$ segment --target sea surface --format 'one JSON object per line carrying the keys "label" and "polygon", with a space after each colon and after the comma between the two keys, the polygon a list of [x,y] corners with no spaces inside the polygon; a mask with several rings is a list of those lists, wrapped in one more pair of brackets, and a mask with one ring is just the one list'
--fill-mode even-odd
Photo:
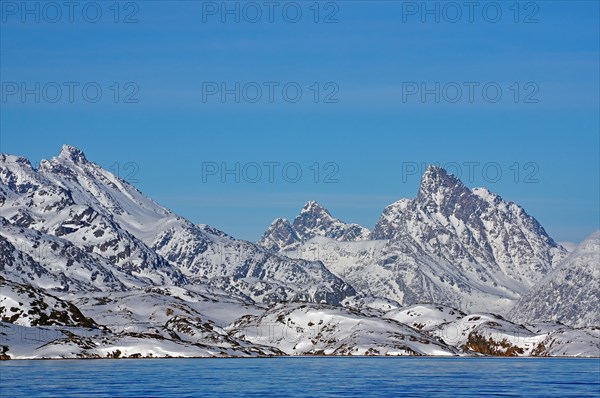
{"label": "sea surface", "polygon": [[600,397],[600,359],[530,358],[466,358],[364,357],[356,358],[297,357],[291,358],[235,359],[45,360],[27,361],[13,360],[0,362],[0,397],[115,397],[349,397],[519,397]]}

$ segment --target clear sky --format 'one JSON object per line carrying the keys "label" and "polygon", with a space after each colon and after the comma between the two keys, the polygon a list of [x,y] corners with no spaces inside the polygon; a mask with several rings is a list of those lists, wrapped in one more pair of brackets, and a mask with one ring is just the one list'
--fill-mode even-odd
{"label": "clear sky", "polygon": [[599,1],[478,2],[473,8],[454,2],[350,1],[324,2],[227,2],[184,1],[80,2],[71,8],[63,3],[1,1],[1,152],[26,156],[34,162],[57,155],[63,142],[80,147],[91,160],[118,173],[158,202],[197,223],[207,223],[243,239],[256,240],[275,217],[293,218],[305,202],[314,198],[340,218],[372,228],[385,205],[417,193],[421,164],[438,163],[461,176],[468,186],[484,186],[521,205],[558,241],[579,241],[599,227],[600,86],[599,81]]}

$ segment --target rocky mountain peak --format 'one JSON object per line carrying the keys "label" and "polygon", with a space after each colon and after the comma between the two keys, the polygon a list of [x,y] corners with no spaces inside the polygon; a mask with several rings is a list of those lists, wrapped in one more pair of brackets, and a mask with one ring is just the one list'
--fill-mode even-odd
{"label": "rocky mountain peak", "polygon": [[311,200],[304,205],[299,214],[294,220],[294,226],[301,228],[300,229],[317,227],[321,225],[328,224],[336,220],[331,215],[328,210],[315,201]]}
{"label": "rocky mountain peak", "polygon": [[277,218],[272,222],[270,228],[268,229],[274,230],[278,229],[282,227],[291,227],[291,224],[287,219],[283,218]]}
{"label": "rocky mountain peak", "polygon": [[443,168],[436,166],[430,165],[426,170],[421,180],[418,196],[418,200],[421,202],[429,202],[433,201],[439,205],[452,197],[456,197],[470,192],[468,188],[461,182],[459,178],[454,175],[449,173]]}
{"label": "rocky mountain peak", "polygon": [[[263,248],[248,242],[235,239],[209,226],[198,226],[162,207],[129,184],[87,159],[81,150],[65,144],[58,156],[40,163],[40,167],[21,180],[13,178],[14,172],[3,174],[4,166],[0,164],[0,210],[11,226],[0,230],[0,261],[2,273],[18,281],[25,280],[44,285],[59,291],[96,289],[102,291],[133,287],[173,285],[179,287],[191,283],[209,284],[243,300],[267,303],[289,300],[323,302],[336,305],[356,292],[317,261],[294,260],[274,255]],[[50,247],[52,256],[39,256],[39,247]]]}
{"label": "rocky mountain peak", "polygon": [[300,213],[300,214],[311,213],[324,213],[330,215],[328,211],[322,206],[314,200],[309,200],[303,207]]}
{"label": "rocky mountain peak", "polygon": [[58,159],[71,161],[75,163],[88,163],[87,159],[84,153],[79,149],[75,147],[70,145],[64,144],[58,157]]}
{"label": "rocky mountain peak", "polygon": [[346,223],[332,216],[329,211],[312,199],[304,205],[299,214],[291,224],[288,220],[280,218],[276,219],[258,242],[262,246],[274,252],[288,251],[296,248],[300,244],[318,236],[326,237],[340,241],[348,241],[367,240],[370,234],[369,230],[357,224],[352,224]]}
{"label": "rocky mountain peak", "polygon": [[366,229],[357,224],[348,224],[332,216],[329,211],[315,201],[309,201],[302,209],[299,215],[294,219],[293,226],[294,230],[301,240],[307,240],[317,236],[322,236],[327,237],[341,241],[353,241],[367,239],[370,232]]}

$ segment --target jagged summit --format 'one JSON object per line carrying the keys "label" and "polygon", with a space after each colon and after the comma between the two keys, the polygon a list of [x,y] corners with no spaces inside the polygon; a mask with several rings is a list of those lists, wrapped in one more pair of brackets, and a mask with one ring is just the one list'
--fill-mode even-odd
{"label": "jagged summit", "polygon": [[445,169],[439,166],[429,165],[421,178],[420,188],[450,188],[448,189],[457,188],[462,189],[465,187],[461,180],[455,175],[450,173]]}
{"label": "jagged summit", "polygon": [[300,214],[307,213],[325,213],[329,215],[330,215],[327,209],[326,209],[317,202],[313,200],[309,200],[302,208]]}
{"label": "jagged summit", "polygon": [[3,185],[10,191],[21,194],[27,192],[33,192],[43,183],[35,170],[29,160],[23,157],[5,154],[0,154],[0,202],[4,195],[10,195],[9,192],[5,192]]}
{"label": "jagged summit", "polygon": [[294,220],[293,224],[299,235],[305,237],[312,234],[314,229],[334,223],[336,219],[332,217],[328,210],[323,207],[315,201],[309,201],[304,205],[299,214]]}
{"label": "jagged summit", "polygon": [[72,161],[76,163],[88,163],[87,159],[84,153],[79,149],[73,146],[66,144],[64,144],[58,157],[59,159],[64,160],[68,160]]}
{"label": "jagged summit", "polygon": [[269,250],[277,252],[293,250],[303,243],[317,236],[321,236],[331,238],[340,241],[355,241],[368,239],[370,232],[369,230],[357,224],[348,224],[332,216],[328,210],[312,199],[306,203],[302,208],[299,214],[292,223],[285,219],[279,218],[274,221],[269,228],[261,238],[258,243]]}
{"label": "jagged summit", "polygon": [[421,202],[430,205],[435,205],[439,206],[449,201],[456,201],[459,197],[470,193],[469,189],[465,186],[459,178],[452,174],[450,174],[443,168],[436,166],[429,166],[422,177],[417,198]]}
{"label": "jagged summit", "polygon": [[[417,276],[407,274],[407,281],[401,283],[404,292],[419,300],[427,301],[437,296],[439,300],[466,308],[484,308],[493,302],[502,303],[496,296],[504,299],[506,308],[535,284],[566,255],[566,251],[550,237],[536,219],[526,213],[520,206],[508,201],[484,188],[469,189],[455,176],[436,166],[430,166],[423,176],[418,194],[415,199],[397,201],[385,209],[372,234],[372,239],[389,239],[390,243],[384,252],[384,258],[398,258],[400,262],[412,265]],[[479,300],[473,300],[475,290],[481,295]],[[502,311],[501,304],[497,310]],[[481,304],[488,300],[489,304]]]}

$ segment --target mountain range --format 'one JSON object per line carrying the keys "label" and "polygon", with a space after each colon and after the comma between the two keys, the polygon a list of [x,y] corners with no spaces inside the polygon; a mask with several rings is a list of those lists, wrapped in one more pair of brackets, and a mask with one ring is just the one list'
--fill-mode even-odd
{"label": "mountain range", "polygon": [[474,311],[484,310],[505,313],[526,293],[567,255],[567,251],[550,237],[539,223],[519,206],[481,188],[470,190],[457,178],[441,168],[430,166],[423,176],[417,197],[413,199],[403,199],[386,207],[372,232],[368,233],[365,228],[337,220],[315,202],[309,202],[292,224],[282,219],[277,219],[265,233],[258,243],[268,249],[289,257],[321,260],[330,269],[360,291],[371,295],[387,297],[405,305],[423,302],[434,302]]}
{"label": "mountain range", "polygon": [[[36,170],[25,157],[0,154],[0,332],[3,358],[72,357],[336,355],[599,355],[598,232],[570,253],[553,240],[539,223],[522,208],[483,188],[471,189],[440,167],[430,166],[423,175],[417,198],[400,200],[385,208],[373,230],[337,219],[315,201],[308,202],[292,222],[277,218],[257,243],[240,240],[207,225],[195,224],[154,202],[130,184],[88,160],[81,150],[65,144],[57,157],[42,161]],[[462,338],[449,339],[449,326],[459,327]],[[409,315],[424,312],[422,322],[412,322]],[[46,336],[29,341],[22,337],[30,333]]]}

